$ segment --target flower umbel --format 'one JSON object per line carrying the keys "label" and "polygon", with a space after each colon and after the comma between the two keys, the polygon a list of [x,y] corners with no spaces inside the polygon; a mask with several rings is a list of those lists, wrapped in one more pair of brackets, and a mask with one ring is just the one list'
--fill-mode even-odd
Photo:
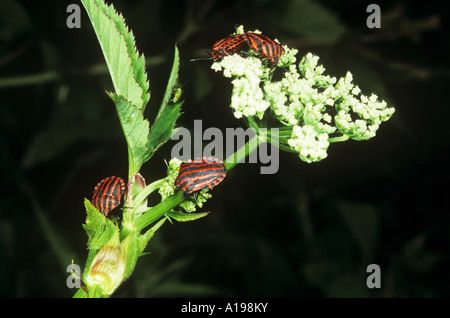
{"label": "flower umbel", "polygon": [[303,161],[310,163],[319,161],[327,157],[327,153],[326,151],[329,145],[328,137],[328,133],[318,133],[313,126],[309,125],[302,126],[294,126],[291,137],[288,141],[289,146],[296,150]]}
{"label": "flower umbel", "polygon": [[[319,57],[309,53],[304,56],[296,66],[296,50],[283,45],[284,53],[276,67],[262,61],[259,57],[235,54],[225,57],[220,61],[213,63],[212,68],[216,71],[223,71],[224,76],[232,79],[233,90],[230,105],[236,118],[245,118],[253,128],[279,128],[281,132],[279,142],[280,149],[297,152],[301,160],[309,163],[319,161],[327,157],[327,150],[330,143],[351,139],[356,140],[367,140],[374,137],[381,123],[389,120],[395,111],[393,107],[387,107],[386,101],[379,101],[376,95],[365,96],[358,86],[353,83],[353,77],[350,72],[338,80],[325,74],[325,68],[319,64]],[[274,72],[283,72],[280,80],[273,80]],[[244,32],[241,25],[238,32]]]}

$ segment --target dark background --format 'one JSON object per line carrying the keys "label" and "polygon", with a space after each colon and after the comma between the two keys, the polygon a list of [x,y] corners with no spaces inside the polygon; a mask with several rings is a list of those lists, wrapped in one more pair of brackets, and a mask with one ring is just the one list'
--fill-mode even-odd
{"label": "dark background", "polygon": [[[173,46],[177,42],[181,56],[180,80],[183,85],[185,104],[178,125],[192,128],[194,119],[203,119],[203,127],[244,127],[244,123],[234,118],[229,107],[231,90],[229,81],[210,69],[210,61],[189,62],[190,58],[203,57],[214,42],[233,32],[235,24],[243,24],[246,29],[260,29],[265,34],[299,50],[299,57],[309,52],[317,54],[329,75],[341,77],[349,70],[366,96],[373,92],[397,109],[392,119],[381,125],[376,137],[369,141],[350,141],[331,145],[326,159],[318,163],[305,164],[295,154],[280,152],[280,170],[275,175],[260,175],[258,163],[237,165],[213,192],[203,210],[212,212],[206,218],[190,223],[165,223],[146,248],[151,254],[141,258],[132,277],[117,290],[113,297],[443,297],[450,295],[448,246],[450,242],[448,196],[450,41],[448,30],[450,1],[376,1],[382,9],[381,29],[367,29],[366,24],[368,1],[301,0],[203,1],[145,0],[139,1],[113,1],[135,35],[137,47],[146,57],[151,97],[145,116],[153,118],[167,82],[173,57]],[[3,0],[0,4],[0,158],[1,167],[0,222],[0,295],[8,297],[71,297],[75,291],[66,287],[66,268],[73,260],[82,267],[87,257],[87,237],[81,225],[85,220],[84,198],[90,198],[96,182],[109,175],[127,177],[126,145],[113,104],[104,92],[113,88],[98,42],[82,5],[75,1],[21,1]],[[140,170],[148,183],[164,177],[173,142],[169,142]],[[82,29],[68,29],[66,7],[71,3],[80,4],[82,13]],[[367,266],[374,263],[381,267],[381,289],[366,288]],[[120,217],[120,209],[112,214]]]}

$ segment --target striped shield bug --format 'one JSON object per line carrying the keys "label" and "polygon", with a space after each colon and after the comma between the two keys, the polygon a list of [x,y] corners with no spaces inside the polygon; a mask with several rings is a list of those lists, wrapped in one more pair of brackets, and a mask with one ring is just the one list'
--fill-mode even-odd
{"label": "striped shield bug", "polygon": [[206,188],[211,189],[222,181],[226,175],[225,165],[218,158],[210,157],[204,157],[200,160],[184,162],[180,165],[179,173],[174,183],[175,186],[182,189],[185,193],[190,194],[198,191]]}
{"label": "striped shield bug", "polygon": [[102,213],[107,217],[108,213],[120,204],[121,198],[125,190],[125,184],[124,180],[119,177],[112,176],[103,179],[95,187],[93,192],[93,196],[91,201],[94,206]]}
{"label": "striped shield bug", "polygon": [[203,58],[193,59],[190,61],[203,60],[218,60],[228,55],[236,53],[245,53],[245,50],[252,50],[261,57],[266,59],[275,66],[279,63],[280,57],[284,54],[284,50],[280,43],[277,42],[264,35],[250,32],[250,33],[232,35],[218,41],[213,44],[210,58]]}
{"label": "striped shield bug", "polygon": [[247,39],[245,34],[236,34],[216,42],[212,48],[211,57],[213,60],[217,60],[226,56],[240,51],[243,47],[247,45]]}
{"label": "striped shield bug", "polygon": [[236,34],[227,37],[218,41],[213,44],[211,52],[211,58],[201,58],[193,59],[190,61],[205,60],[212,60],[216,61],[224,57],[238,52],[244,48],[244,47],[248,47],[246,35],[244,34]]}
{"label": "striped shield bug", "polygon": [[251,33],[245,33],[246,37],[249,48],[254,51],[262,57],[268,59],[275,67],[278,63],[280,58],[284,53],[284,48],[277,42],[273,40],[268,37],[261,34]]}

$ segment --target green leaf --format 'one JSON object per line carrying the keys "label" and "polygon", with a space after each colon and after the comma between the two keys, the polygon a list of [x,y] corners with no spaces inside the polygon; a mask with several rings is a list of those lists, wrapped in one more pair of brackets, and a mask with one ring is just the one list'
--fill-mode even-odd
{"label": "green leaf", "polygon": [[127,267],[125,273],[125,279],[129,277],[132,273],[135,267],[138,258],[144,254],[143,252],[149,241],[153,237],[155,233],[165,222],[166,218],[163,218],[156,224],[145,233],[141,235],[139,231],[132,232],[125,238],[121,244],[121,248],[123,252],[127,254]]}
{"label": "green leaf", "polygon": [[129,31],[121,14],[117,13],[112,5],[106,5],[102,0],[81,0],[87,12],[93,26],[103,52],[112,80],[117,95],[121,96],[139,109],[143,111],[150,97],[149,86],[145,69],[145,60],[143,55],[139,56],[135,46],[135,42],[133,32]]}
{"label": "green leaf", "polygon": [[141,236],[139,232],[133,232],[125,238],[121,244],[121,248],[124,253],[126,253],[127,257],[126,267],[124,279],[127,279],[132,273],[136,265],[138,259],[141,255],[141,251],[139,248],[139,240],[140,236]]}
{"label": "green leaf", "polygon": [[129,180],[139,171],[141,166],[151,157],[152,153],[148,151],[147,145],[149,132],[149,124],[148,120],[143,118],[143,114],[141,110],[123,97],[112,93],[108,93],[115,103],[117,111],[124,134],[127,141],[129,161]]}
{"label": "green leaf", "polygon": [[88,249],[95,251],[101,248],[112,236],[118,229],[117,225],[107,218],[93,206],[89,200],[85,198],[85,206],[87,214],[86,222],[83,226],[88,236]]}
{"label": "green leaf", "polygon": [[171,72],[168,83],[160,108],[158,115],[154,122],[156,122],[158,118],[163,111],[165,107],[169,104],[171,95],[172,95],[174,89],[178,83],[179,61],[179,52],[177,46],[175,46],[174,57],[174,61],[172,67]]}
{"label": "green leaf", "polygon": [[146,232],[142,235],[140,236],[139,241],[139,250],[142,255],[143,251],[151,238],[152,238],[157,230],[163,225],[166,220],[166,218],[163,218]]}
{"label": "green leaf", "polygon": [[165,143],[169,140],[173,133],[176,121],[181,114],[180,111],[180,107],[182,106],[182,102],[175,104],[171,104],[164,108],[163,112],[155,122],[150,134],[149,138],[148,147],[153,153]]}
{"label": "green leaf", "polygon": [[[172,135],[176,121],[180,115],[180,109],[183,103],[184,102],[179,100],[181,92],[181,89],[178,84],[179,58],[179,53],[177,47],[175,47],[174,61],[168,83],[158,114],[152,126],[147,147],[153,152],[163,145]],[[170,99],[172,95],[174,98]]]}
{"label": "green leaf", "polygon": [[172,218],[179,222],[187,222],[196,220],[205,216],[209,214],[211,212],[191,213],[187,213],[180,211],[171,211],[166,213],[167,216]]}

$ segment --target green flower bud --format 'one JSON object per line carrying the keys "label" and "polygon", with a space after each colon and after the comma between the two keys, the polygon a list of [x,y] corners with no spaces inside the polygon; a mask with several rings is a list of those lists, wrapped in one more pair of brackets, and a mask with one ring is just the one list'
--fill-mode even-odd
{"label": "green flower bud", "polygon": [[203,207],[203,203],[205,203],[208,199],[212,197],[212,196],[209,192],[208,194],[208,189],[202,189],[197,197],[195,202],[198,207],[201,208]]}
{"label": "green flower bud", "polygon": [[203,189],[197,193],[197,196],[195,201],[196,202],[187,200],[181,203],[180,206],[181,207],[187,212],[194,212],[196,211],[196,207],[197,205],[200,209],[201,208],[203,207],[203,203],[207,201],[207,199],[211,198],[212,196],[209,192],[208,194],[208,189]]}
{"label": "green flower bud", "polygon": [[96,290],[100,290],[102,295],[100,296],[107,296],[112,294],[122,282],[124,278],[127,265],[127,259],[120,245],[119,235],[119,231],[116,231],[108,241],[97,253],[92,261],[88,272],[84,280],[90,292]]}
{"label": "green flower bud", "polygon": [[236,33],[234,34],[243,34],[245,33],[243,25],[238,26],[236,29]]}
{"label": "green flower bud", "polygon": [[175,188],[174,183],[177,177],[179,172],[179,168],[182,162],[182,161],[176,158],[172,158],[169,162],[167,172],[167,176],[162,186],[160,187],[158,191],[162,198],[162,201],[169,197],[173,195],[175,191]]}
{"label": "green flower bud", "polygon": [[187,200],[185,201],[183,201],[179,206],[183,208],[186,212],[195,212],[196,210],[196,206],[195,202],[194,202]]}

